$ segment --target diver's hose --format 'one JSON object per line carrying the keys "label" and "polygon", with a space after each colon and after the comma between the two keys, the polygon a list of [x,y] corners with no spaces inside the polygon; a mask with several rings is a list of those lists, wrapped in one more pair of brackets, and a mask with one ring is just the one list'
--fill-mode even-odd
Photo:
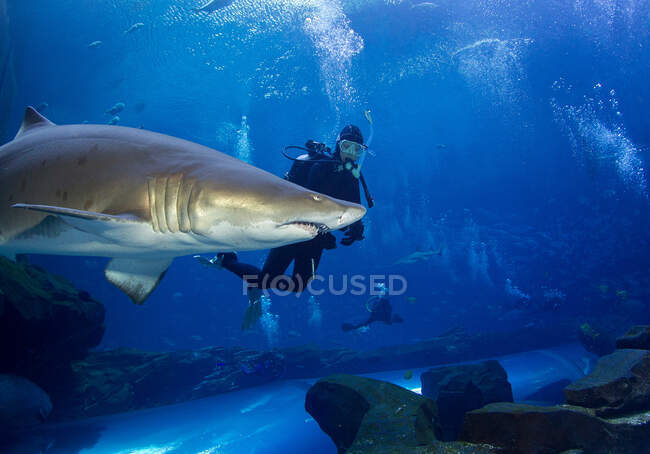
{"label": "diver's hose", "polygon": [[374,199],[371,195],[369,190],[365,179],[363,173],[360,173],[360,175],[359,179],[362,185],[364,192],[368,208],[373,208],[374,206]]}
{"label": "diver's hose", "polygon": [[[294,149],[304,151],[310,154],[310,150],[306,148],[299,146],[295,146],[291,145],[289,146],[285,146],[282,151],[283,156],[288,159],[292,161],[307,162],[311,163],[322,162],[326,162],[339,163],[338,161],[334,161],[331,159],[314,159],[304,160],[291,156],[287,152],[287,150]],[[327,156],[326,154],[322,153],[315,153],[323,156]]]}
{"label": "diver's hose", "polygon": [[366,142],[367,147],[370,147],[371,144],[374,136],[374,127],[370,109],[368,109],[364,111],[364,115],[369,124],[370,129],[370,133],[367,141]]}

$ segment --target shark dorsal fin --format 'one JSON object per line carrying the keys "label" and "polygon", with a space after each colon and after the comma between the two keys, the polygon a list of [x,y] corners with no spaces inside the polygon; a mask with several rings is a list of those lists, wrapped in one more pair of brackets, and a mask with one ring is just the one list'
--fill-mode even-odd
{"label": "shark dorsal fin", "polygon": [[15,138],[17,138],[30,131],[36,128],[48,126],[55,126],[55,124],[50,121],[39,113],[32,107],[28,106],[26,109],[25,115],[20,129],[17,134]]}

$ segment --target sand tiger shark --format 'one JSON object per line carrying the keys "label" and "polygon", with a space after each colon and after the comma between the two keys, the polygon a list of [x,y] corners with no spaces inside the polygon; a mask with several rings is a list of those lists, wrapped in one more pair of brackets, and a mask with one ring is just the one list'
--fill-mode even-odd
{"label": "sand tiger shark", "polygon": [[311,239],[322,232],[343,228],[365,216],[365,208],[360,205],[335,199],[303,188],[213,149],[173,137],[144,130],[104,125],[56,125],[28,106],[21,128],[14,140],[0,147],[0,254],[15,258],[15,253],[100,256],[112,258],[104,272],[108,280],[129,295],[135,303],[141,304],[157,286],[174,257],[198,253],[267,249]]}

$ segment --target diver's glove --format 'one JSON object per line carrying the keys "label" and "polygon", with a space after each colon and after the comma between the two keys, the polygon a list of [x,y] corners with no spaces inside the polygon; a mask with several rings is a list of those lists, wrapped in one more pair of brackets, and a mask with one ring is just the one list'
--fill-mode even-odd
{"label": "diver's glove", "polygon": [[356,241],[360,241],[365,238],[363,237],[364,230],[364,226],[362,222],[357,221],[355,224],[350,225],[344,236],[341,240],[341,244],[345,246],[349,246]]}
{"label": "diver's glove", "polygon": [[337,246],[337,242],[336,237],[330,232],[320,235],[321,242],[321,246],[326,250],[332,250],[336,248]]}

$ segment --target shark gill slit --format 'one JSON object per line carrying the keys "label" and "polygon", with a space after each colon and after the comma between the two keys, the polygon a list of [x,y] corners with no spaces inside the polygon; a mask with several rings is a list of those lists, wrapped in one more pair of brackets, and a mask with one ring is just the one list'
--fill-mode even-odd
{"label": "shark gill slit", "polygon": [[167,178],[163,177],[157,177],[155,180],[155,191],[156,195],[155,200],[155,213],[156,211],[158,225],[161,233],[168,233],[167,224],[165,214],[165,195],[167,184]]}
{"label": "shark gill slit", "polygon": [[177,207],[177,203],[179,195],[181,183],[182,183],[182,174],[175,174],[170,176],[166,179],[165,198],[165,217],[168,230],[173,233],[176,233],[180,231],[180,225]]}
{"label": "shark gill slit", "polygon": [[155,204],[156,197],[155,188],[156,186],[155,177],[149,177],[148,180],[148,186],[149,204],[150,214],[152,225],[152,229],[156,232],[160,232],[160,228],[158,224],[158,220],[156,212],[156,202]]}
{"label": "shark gill slit", "polygon": [[188,233],[192,232],[191,219],[189,215],[190,206],[194,185],[194,181],[184,178],[183,174],[178,173],[168,177],[151,177],[148,181],[148,189],[150,213],[153,231],[161,233],[175,233],[179,232]]}
{"label": "shark gill slit", "polygon": [[180,232],[191,233],[192,229],[189,213],[189,205],[194,185],[194,181],[190,179],[187,179],[181,176],[181,181],[179,185],[179,191],[177,199],[177,206],[176,210],[178,215]]}

